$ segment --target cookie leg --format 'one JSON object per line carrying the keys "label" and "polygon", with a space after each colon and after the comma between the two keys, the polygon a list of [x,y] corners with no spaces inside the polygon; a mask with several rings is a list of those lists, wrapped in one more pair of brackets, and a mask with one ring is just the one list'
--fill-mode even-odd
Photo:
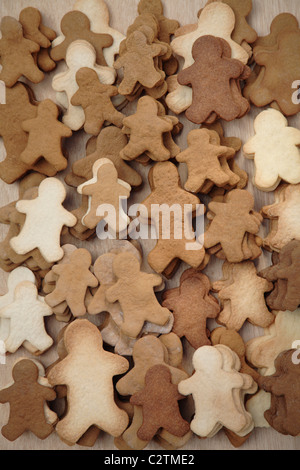
{"label": "cookie leg", "polygon": [[33,423],[30,427],[30,429],[34,435],[35,434],[39,439],[46,439],[54,430],[53,426],[52,425],[45,422],[46,423],[42,423],[41,422],[37,423]]}
{"label": "cookie leg", "polygon": [[1,434],[7,439],[11,441],[15,440],[19,437],[25,432],[25,427],[24,429],[23,423],[17,420],[14,420],[10,418],[8,424],[2,427]]}

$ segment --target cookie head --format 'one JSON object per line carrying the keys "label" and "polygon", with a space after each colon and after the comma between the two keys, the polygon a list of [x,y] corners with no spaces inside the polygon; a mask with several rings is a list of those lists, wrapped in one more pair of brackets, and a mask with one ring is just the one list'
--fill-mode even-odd
{"label": "cookie head", "polygon": [[152,366],[147,372],[145,376],[145,384],[146,386],[151,384],[154,378],[154,381],[157,376],[159,376],[159,380],[161,385],[161,389],[163,390],[163,386],[164,384],[168,384],[171,382],[172,378],[169,368],[161,364],[157,364],[159,365]]}
{"label": "cookie head", "polygon": [[190,277],[192,278],[188,278],[183,281],[182,282],[180,286],[180,291],[184,296],[192,298],[195,294],[196,290],[199,296],[199,298],[202,294],[203,298],[207,291],[206,287],[200,279],[194,278]]}
{"label": "cookie head", "polygon": [[37,289],[36,285],[29,281],[24,281],[17,285],[16,289],[15,290],[15,298],[18,299],[31,299],[36,296],[37,296]]}
{"label": "cookie head", "polygon": [[[78,40],[72,42],[68,48],[66,54],[66,62],[69,68],[77,70],[84,67],[93,67],[96,61],[96,53],[94,48],[89,42],[82,40]],[[80,54],[77,52],[80,51]]]}
{"label": "cookie head", "polygon": [[272,22],[271,25],[270,29],[273,34],[277,36],[280,32],[288,29],[291,30],[298,29],[299,25],[297,18],[293,15],[289,13],[283,13],[278,15],[277,15]]}
{"label": "cookie head", "polygon": [[200,63],[214,62],[216,60],[221,58],[223,54],[223,45],[219,38],[210,35],[206,35],[201,37],[196,40],[192,48],[192,55],[195,60]]}
{"label": "cookie head", "polygon": [[74,35],[74,31],[90,30],[90,21],[88,17],[83,13],[79,11],[71,11],[64,15],[62,19],[61,24],[61,30],[62,32],[65,36]]}
{"label": "cookie head", "polygon": [[212,370],[221,370],[223,362],[222,356],[219,351],[215,348],[211,346],[203,346],[196,350],[193,356],[192,362],[195,370],[200,371],[211,373]]}
{"label": "cookie head", "polygon": [[53,116],[54,120],[58,118],[59,112],[58,108],[55,103],[51,100],[47,99],[38,104],[38,116],[44,119],[47,120],[49,119],[49,115]]}
{"label": "cookie head", "polygon": [[59,180],[55,178],[49,177],[42,181],[39,187],[38,194],[39,192],[39,197],[47,199],[48,201],[51,200],[54,204],[61,203],[63,202],[66,196],[66,192],[63,184]]}
{"label": "cookie head", "polygon": [[155,358],[159,362],[163,362],[165,359],[165,355],[163,346],[160,340],[156,337],[151,335],[147,335],[137,340],[134,345],[133,350],[132,356],[135,363],[139,362],[141,360],[147,362],[147,360]]}
{"label": "cookie head", "polygon": [[163,162],[161,163],[156,163],[153,168],[152,176],[153,184],[154,188],[159,187],[165,185],[166,179],[166,174],[168,179],[167,180],[169,187],[178,187],[179,183],[179,174],[177,168],[173,163],[169,162]]}
{"label": "cookie head", "polygon": [[92,258],[91,255],[88,250],[84,249],[85,248],[81,248],[76,250],[71,254],[70,259],[70,264],[78,265],[78,269],[89,269],[90,266],[92,262]]}
{"label": "cookie head", "polygon": [[25,267],[22,267],[22,266],[15,269],[9,274],[7,282],[7,287],[8,291],[15,290],[15,289],[20,282],[21,281],[30,281],[31,283],[35,283],[35,277],[32,271]]}
{"label": "cookie head", "polygon": [[33,362],[29,360],[24,359],[16,363],[12,371],[12,375],[15,382],[26,382],[33,383],[37,381],[39,376],[39,371],[37,365]]}
{"label": "cookie head", "polygon": [[[114,126],[109,126],[102,129],[97,139],[97,150],[101,156],[114,154],[119,155],[120,151],[124,148],[127,143],[127,138],[125,134],[123,134],[121,129]],[[115,142],[112,147],[111,142]]]}
{"label": "cookie head", "polygon": [[79,87],[87,87],[94,83],[99,83],[98,75],[97,75],[96,71],[87,67],[82,67],[84,68],[79,69],[77,73],[76,74],[76,80]]}
{"label": "cookie head", "polygon": [[107,253],[102,255],[95,261],[94,266],[94,273],[97,278],[100,282],[100,286],[101,284],[102,283],[107,284],[114,283],[115,281],[115,277],[113,273],[113,262],[115,258],[116,255],[115,255],[111,253]]}
{"label": "cookie head", "polygon": [[15,18],[7,16],[6,16],[2,18],[0,27],[2,35],[2,39],[5,40],[13,40],[11,41],[19,40],[23,38],[23,29],[21,23],[18,22]]}
{"label": "cookie head", "polygon": [[254,122],[254,126],[255,132],[261,135],[272,134],[277,131],[281,131],[285,127],[287,126],[287,120],[283,114],[279,111],[275,109],[269,109],[261,112],[256,118]]}
{"label": "cookie head", "polygon": [[31,7],[28,7],[23,9],[20,13],[19,19],[22,25],[25,25],[32,30],[38,30],[41,22],[41,15],[39,11],[35,8]]}
{"label": "cookie head", "polygon": [[107,184],[107,181],[117,180],[118,176],[117,170],[116,169],[112,162],[108,162],[100,165],[97,171],[97,179],[99,183],[103,185]]}
{"label": "cookie head", "polygon": [[190,146],[197,145],[199,142],[199,136],[200,134],[204,145],[208,145],[210,143],[211,139],[209,134],[210,133],[205,130],[207,129],[195,129],[191,131],[190,131],[187,137],[187,142],[189,147]]}
{"label": "cookie head", "polygon": [[200,27],[203,25],[207,30],[207,24],[211,25],[210,26],[211,34],[223,37],[224,33],[231,36],[231,34],[234,29],[236,20],[235,15],[231,7],[225,3],[219,2],[214,2],[205,6],[200,15],[198,23]]}
{"label": "cookie head", "polygon": [[158,107],[156,102],[152,97],[148,96],[143,96],[145,97],[140,98],[137,105],[137,111],[141,113],[148,112],[150,115],[157,114],[158,110]]}
{"label": "cookie head", "polygon": [[125,279],[134,276],[138,275],[140,271],[140,264],[138,259],[131,253],[124,252],[117,255],[113,263],[113,270],[118,279]]}
{"label": "cookie head", "polygon": [[129,35],[126,40],[126,45],[128,53],[129,52],[134,52],[137,50],[147,46],[147,39],[145,35],[140,31],[135,31]]}
{"label": "cookie head", "polygon": [[140,0],[138,7],[138,11],[140,14],[145,13],[150,13],[156,16],[164,15],[163,14],[163,7],[161,1],[162,0]]}
{"label": "cookie head", "polygon": [[237,190],[230,191],[228,194],[226,201],[227,202],[234,204],[239,205],[246,211],[248,210],[249,211],[253,209],[254,203],[254,199],[251,193],[248,192],[243,190],[235,189]]}
{"label": "cookie head", "polygon": [[66,349],[68,353],[77,353],[82,355],[83,351],[87,351],[103,349],[102,348],[103,343],[101,334],[97,327],[89,321],[84,319],[77,319],[68,325],[65,331],[64,336],[64,341]]}

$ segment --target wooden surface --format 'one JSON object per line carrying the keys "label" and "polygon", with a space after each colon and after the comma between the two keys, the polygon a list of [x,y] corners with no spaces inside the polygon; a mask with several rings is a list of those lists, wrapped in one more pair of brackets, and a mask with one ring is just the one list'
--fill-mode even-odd
{"label": "wooden surface", "polygon": [[[72,9],[74,0],[0,0],[0,17],[8,15],[18,18],[20,10],[28,6],[37,7],[42,13],[45,24],[60,34],[60,20],[66,12]],[[299,0],[253,0],[253,9],[249,19],[250,24],[254,27],[260,36],[268,34],[271,21],[280,12],[291,12],[300,20]],[[256,428],[250,437],[240,449],[245,450],[295,450],[300,448],[300,437],[294,438],[281,435],[271,428],[267,429]],[[31,434],[26,433],[11,444],[0,435],[0,449],[83,449],[79,446],[69,447],[61,442],[55,432],[43,442]],[[196,22],[198,10],[205,5],[205,0],[163,0],[165,16],[178,20],[182,25]],[[106,0],[111,16],[110,25],[124,33],[137,15],[138,0]],[[260,110],[253,107],[251,112],[242,119],[224,125],[226,136],[235,136],[241,138],[244,144],[253,133],[253,120]],[[199,440],[195,435],[183,449],[212,449],[225,450],[234,448],[221,430],[214,438]],[[238,164],[249,173],[248,189],[255,195],[256,209],[273,202],[273,193],[264,193],[253,188],[251,181],[253,173],[253,162],[245,159],[241,153],[237,157]],[[69,155],[69,169],[72,162],[84,156],[85,143],[88,136],[81,131],[75,133],[67,144]],[[63,69],[62,63],[55,71],[47,75],[42,83],[32,87],[39,101],[46,98],[55,99],[55,94],[51,87],[52,76]],[[7,357],[6,365],[0,365],[0,389],[11,381],[11,366],[18,357],[31,355],[22,347],[18,352]],[[18,198],[18,184],[7,185],[0,180],[0,207]],[[95,258],[109,249],[107,242],[96,239],[88,243],[81,243],[77,240],[71,239],[74,244],[87,247]],[[147,181],[148,168],[137,166],[144,179],[143,188],[135,192],[131,198],[132,202],[142,201],[149,192]],[[212,281],[221,278],[221,263],[213,257],[205,271]],[[93,448],[98,449],[116,450],[111,437],[102,433]],[[185,128],[177,140],[182,149],[186,148],[186,137],[190,129],[197,128],[183,117],[179,117]],[[240,331],[245,340],[262,334],[263,330],[246,323]],[[67,208],[72,209],[78,206],[80,201],[75,189],[68,187]],[[38,358],[46,367],[57,358],[55,346]],[[55,338],[60,328],[64,326],[53,318],[47,319],[47,330]],[[0,428],[7,422],[9,405],[0,405]],[[167,288],[177,286],[180,274],[188,266],[182,265],[173,279],[166,282]],[[270,264],[270,256],[266,252],[256,262],[259,270]],[[0,271],[0,294],[5,293],[7,273]],[[155,242],[143,242],[144,260]],[[185,341],[185,360],[188,365],[192,352]],[[289,119],[290,125],[300,127],[300,115]],[[1,241],[6,233],[8,227],[0,225]],[[150,443],[147,449],[162,449],[154,443]],[[186,177],[185,168],[180,168],[183,183]],[[267,234],[267,223],[263,224],[261,235]],[[133,110],[132,106],[122,111],[128,114]],[[58,175],[62,180],[68,171]],[[1,160],[5,157],[1,145]],[[216,326],[211,322],[209,328]]]}

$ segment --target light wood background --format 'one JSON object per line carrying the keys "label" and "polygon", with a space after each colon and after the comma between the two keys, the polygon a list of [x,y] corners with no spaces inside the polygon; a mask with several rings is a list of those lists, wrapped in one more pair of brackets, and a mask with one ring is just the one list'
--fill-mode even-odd
{"label": "light wood background", "polygon": [[[60,21],[64,14],[72,9],[74,0],[0,0],[0,17],[8,15],[18,18],[20,12],[24,7],[31,6],[38,8],[42,13],[45,24],[60,34]],[[253,10],[248,19],[260,36],[268,34],[271,21],[280,12],[289,12],[300,18],[299,0],[253,0]],[[284,436],[271,429],[256,428],[250,437],[240,449],[245,450],[295,450],[300,448],[300,437],[296,438]],[[78,446],[69,447],[60,441],[55,432],[44,441],[38,439],[32,434],[26,433],[13,443],[5,440],[0,433],[0,449],[84,449]],[[181,25],[197,22],[197,11],[205,5],[205,0],[163,0],[165,16],[178,20]],[[111,26],[126,34],[127,27],[132,23],[137,15],[138,0],[106,0],[110,12]],[[244,144],[253,133],[253,120],[260,110],[254,107],[243,119],[224,124],[226,136],[235,136],[241,138]],[[199,440],[195,435],[183,449],[216,450],[234,449],[221,430],[213,439]],[[238,164],[249,173],[248,189],[255,195],[256,209],[273,202],[273,193],[264,193],[254,188],[251,182],[253,173],[253,162],[245,159],[241,153],[237,157]],[[89,136],[80,131],[75,133],[67,143],[70,165],[74,161],[85,156],[85,143]],[[55,94],[51,86],[52,76],[63,69],[64,64],[59,64],[58,68],[47,76],[42,83],[32,87],[39,101],[49,97],[55,101]],[[7,356],[6,365],[0,365],[0,389],[11,382],[11,367],[17,358],[31,355],[22,348],[17,353]],[[18,198],[18,183],[9,186],[0,180],[0,205],[2,206]],[[87,243],[81,243],[77,240],[71,239],[74,244],[87,247],[95,258],[109,249],[108,243],[96,239]],[[133,164],[142,173],[144,181],[143,187],[139,190],[135,191],[131,198],[132,202],[142,201],[149,193],[149,187],[147,181],[148,168]],[[221,277],[221,262],[212,258],[205,272],[213,282]],[[186,120],[183,115],[179,117],[185,128],[176,141],[182,149],[186,148],[186,136],[190,130],[197,127]],[[93,449],[116,450],[111,437],[102,433]],[[263,330],[246,323],[240,331],[245,340],[262,334]],[[78,207],[80,200],[74,188],[67,188],[68,192],[66,207],[70,209]],[[57,358],[55,346],[38,358],[46,367]],[[47,318],[47,330],[55,338],[60,328],[64,325],[51,318]],[[270,255],[265,252],[255,263],[260,270],[270,264]],[[8,404],[0,406],[0,428],[7,422],[9,410]],[[173,279],[166,282],[167,288],[177,286],[180,275],[187,266],[182,264]],[[5,294],[7,273],[0,271],[0,293]],[[146,270],[146,257],[154,242],[143,242],[144,266]],[[189,368],[192,351],[185,341],[185,362]],[[299,128],[300,115],[289,119],[290,124]],[[187,175],[183,164],[180,169],[183,183]],[[7,226],[0,227],[2,241],[6,233]],[[154,443],[150,443],[146,449],[162,449]],[[264,222],[261,233],[263,237],[267,232],[267,224]],[[131,106],[122,111],[128,115],[135,109]],[[1,161],[5,155],[1,139],[0,141]],[[66,171],[58,175],[63,181]],[[215,327],[214,323],[209,323],[210,328]]]}

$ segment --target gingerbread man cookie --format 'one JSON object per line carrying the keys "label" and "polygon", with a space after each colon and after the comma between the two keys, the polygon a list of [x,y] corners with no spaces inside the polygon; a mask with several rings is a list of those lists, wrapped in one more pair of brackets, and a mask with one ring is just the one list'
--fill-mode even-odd
{"label": "gingerbread man cookie", "polygon": [[126,429],[129,419],[127,413],[119,408],[116,404],[114,398],[113,376],[125,373],[129,365],[125,358],[108,352],[103,349],[101,334],[97,327],[87,320],[83,319],[77,320],[68,325],[64,333],[64,344],[68,355],[51,368],[48,374],[48,380],[52,386],[65,384],[67,388],[68,411],[56,426],[56,430],[61,439],[70,444],[75,444],[84,433],[93,425],[114,436],[119,436]]}
{"label": "gingerbread man cookie", "polygon": [[37,117],[30,120],[23,121],[22,126],[23,130],[29,133],[27,146],[21,154],[21,160],[30,167],[36,163],[42,156],[49,164],[55,168],[57,172],[64,170],[67,166],[67,159],[63,156],[61,146],[62,138],[67,137],[71,137],[72,133],[71,129],[58,120],[59,113],[59,109],[53,101],[47,99],[38,104],[37,110]]}
{"label": "gingerbread man cookie", "polygon": [[29,359],[25,359],[16,363],[13,368],[12,373],[14,384],[0,391],[0,403],[9,403],[10,407],[9,421],[6,425],[2,427],[2,435],[10,441],[14,441],[26,431],[30,431],[36,435],[39,439],[46,439],[54,430],[53,424],[48,423],[46,418],[44,405],[49,401],[53,401],[56,397],[55,391],[48,386],[42,385],[38,382],[39,376],[39,370],[36,364]]}
{"label": "gingerbread man cookie", "polygon": [[44,78],[44,74],[37,66],[34,61],[33,54],[39,51],[40,47],[37,43],[23,37],[23,32],[22,25],[13,17],[6,16],[2,18],[0,28],[3,37],[0,40],[0,55],[2,67],[0,74],[0,80],[4,81],[7,87],[11,87],[23,76],[33,83],[40,83]]}
{"label": "gingerbread man cookie", "polygon": [[64,253],[60,245],[60,238],[62,227],[65,225],[70,227],[75,226],[77,219],[61,205],[66,196],[66,192],[62,183],[58,180],[54,178],[47,178],[40,183],[38,191],[38,197],[32,200],[20,200],[16,205],[17,210],[21,213],[26,215],[26,219],[19,235],[10,239],[10,245],[17,254],[25,254],[38,247],[42,255],[48,262],[55,262],[62,258]]}
{"label": "gingerbread man cookie", "polygon": [[93,70],[88,68],[80,68],[76,74],[76,79],[79,89],[73,96],[70,103],[74,106],[80,106],[84,109],[85,115],[85,120],[84,129],[86,133],[93,135],[98,135],[105,121],[106,121],[118,127],[122,127],[124,116],[121,112],[117,111],[110,98],[118,94],[117,87],[109,85],[102,84],[99,80],[97,73]]}
{"label": "gingerbread man cookie", "polygon": [[119,301],[123,312],[123,317],[122,332],[133,338],[137,337],[143,327],[145,320],[160,325],[166,324],[170,318],[170,311],[159,304],[153,289],[161,284],[161,276],[154,274],[149,274],[141,271],[139,262],[133,254],[129,253],[119,253],[116,257],[113,263],[113,271],[118,281],[106,291],[106,297],[109,302],[114,302]]}

